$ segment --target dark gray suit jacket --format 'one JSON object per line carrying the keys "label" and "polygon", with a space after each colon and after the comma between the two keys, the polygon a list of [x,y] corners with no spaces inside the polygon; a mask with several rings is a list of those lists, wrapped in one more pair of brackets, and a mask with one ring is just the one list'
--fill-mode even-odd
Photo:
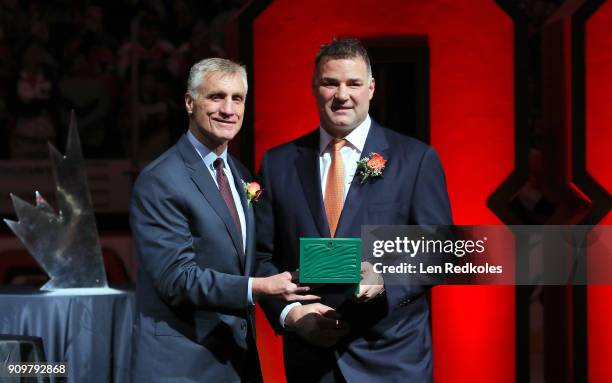
{"label": "dark gray suit jacket", "polygon": [[237,229],[212,177],[187,137],[183,136],[175,145],[143,170],[135,183],[132,200],[130,220],[134,238],[136,255],[139,266],[136,291],[137,303],[137,315],[133,337],[134,350],[132,375],[134,382],[236,382],[260,375],[254,343],[253,311],[247,300],[248,276],[253,274],[254,256],[254,216],[240,180],[250,181],[250,174],[239,162],[229,157],[228,163],[242,199],[247,231],[245,252],[243,252]]}

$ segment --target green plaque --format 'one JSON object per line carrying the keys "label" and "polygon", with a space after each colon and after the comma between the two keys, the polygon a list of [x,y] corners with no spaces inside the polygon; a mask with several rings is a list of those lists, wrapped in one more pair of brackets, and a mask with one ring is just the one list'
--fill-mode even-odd
{"label": "green plaque", "polygon": [[351,291],[354,293],[358,292],[359,288],[361,270],[362,248],[362,242],[360,238],[300,238],[299,283],[347,284],[351,286]]}

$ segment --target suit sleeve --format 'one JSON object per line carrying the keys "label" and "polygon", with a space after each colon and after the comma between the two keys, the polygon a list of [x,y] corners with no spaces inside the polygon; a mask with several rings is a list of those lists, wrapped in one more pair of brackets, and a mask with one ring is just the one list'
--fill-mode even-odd
{"label": "suit sleeve", "polygon": [[[275,234],[274,199],[274,191],[267,175],[269,174],[269,157],[267,152],[262,161],[259,177],[262,184],[263,193],[261,198],[255,206],[256,220],[256,237],[257,241],[256,250],[256,276],[263,277],[274,275],[279,273],[278,264],[274,261],[278,256],[274,251]],[[277,333],[283,332],[279,322],[280,314],[287,303],[271,299],[262,299],[259,302],[270,323]]]}
{"label": "suit sleeve", "polygon": [[[175,307],[189,306],[199,308],[205,308],[240,316],[246,315],[248,308],[247,295],[248,277],[223,273],[207,268],[200,268],[196,262],[193,241],[188,220],[190,211],[176,191],[176,186],[167,178],[162,179],[148,173],[141,175],[135,184],[132,201],[130,219],[141,273],[145,272],[153,281],[157,294],[169,305]],[[210,256],[224,256],[221,254],[210,254]]]}
{"label": "suit sleeve", "polygon": [[429,148],[425,153],[422,160],[412,194],[413,198],[411,205],[411,220],[414,224],[421,225],[452,225],[452,217],[445,176],[439,157],[433,148]]}
{"label": "suit sleeve", "polygon": [[[410,204],[411,208],[410,213],[410,220],[409,224],[416,225],[452,225],[452,218],[450,204],[447,191],[444,172],[439,158],[434,149],[430,147],[424,154],[420,162]],[[387,287],[387,296],[389,307],[392,310],[407,304],[425,292],[431,286],[427,285],[410,284],[412,285],[394,286]]]}

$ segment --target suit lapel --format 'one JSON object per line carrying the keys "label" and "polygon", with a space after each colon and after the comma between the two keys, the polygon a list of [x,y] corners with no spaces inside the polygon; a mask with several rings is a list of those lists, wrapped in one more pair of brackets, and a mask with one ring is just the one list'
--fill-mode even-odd
{"label": "suit lapel", "polygon": [[318,149],[319,134],[318,129],[308,136],[303,145],[299,147],[299,153],[295,163],[298,176],[311,213],[318,230],[321,237],[330,237],[330,232],[328,223],[324,211],[320,176],[319,161],[319,147]]}
{"label": "suit lapel", "polygon": [[[239,254],[243,254],[242,248],[236,226],[224,201],[209,171],[205,166],[203,162],[185,135],[178,141],[178,146],[187,166],[192,170],[191,179],[202,194],[209,204],[224,223],[234,245]],[[242,259],[240,264],[243,265]]]}
{"label": "suit lapel", "polygon": [[[378,182],[381,180],[369,179],[363,185],[359,178],[355,175],[349,189],[339,221],[336,233],[336,237],[340,237],[347,236],[349,232],[354,232],[351,229],[358,213],[363,207],[364,203],[365,194],[373,182]],[[387,152],[389,145],[382,129],[373,119],[371,125],[361,156],[362,158],[370,153],[374,152],[378,153],[387,158]]]}
{"label": "suit lapel", "polygon": [[255,227],[254,214],[252,204],[248,204],[245,209],[246,225],[246,233],[247,231],[246,239],[245,262],[244,271],[248,274],[251,272],[254,259]]}
{"label": "suit lapel", "polygon": [[251,256],[244,256],[250,254],[253,249],[252,242],[254,238],[254,220],[252,208],[247,201],[247,196],[242,183],[244,179],[242,175],[235,166],[233,157],[228,155],[228,163],[234,179],[234,183],[239,195],[244,214],[246,228],[245,251],[242,251],[243,248],[241,243],[240,249],[243,256],[241,260],[243,271],[249,272],[253,260]]}

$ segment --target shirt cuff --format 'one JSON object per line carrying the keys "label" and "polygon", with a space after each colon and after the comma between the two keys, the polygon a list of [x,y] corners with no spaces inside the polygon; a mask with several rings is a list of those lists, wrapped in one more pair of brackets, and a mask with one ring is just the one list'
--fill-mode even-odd
{"label": "shirt cuff", "polygon": [[299,302],[295,302],[285,306],[285,307],[280,314],[280,324],[283,329],[285,328],[285,319],[291,309],[296,306],[297,306],[302,304]]}
{"label": "shirt cuff", "polygon": [[255,305],[252,294],[252,283],[253,278],[251,277],[250,276],[248,280],[247,297],[248,304],[252,306]]}

